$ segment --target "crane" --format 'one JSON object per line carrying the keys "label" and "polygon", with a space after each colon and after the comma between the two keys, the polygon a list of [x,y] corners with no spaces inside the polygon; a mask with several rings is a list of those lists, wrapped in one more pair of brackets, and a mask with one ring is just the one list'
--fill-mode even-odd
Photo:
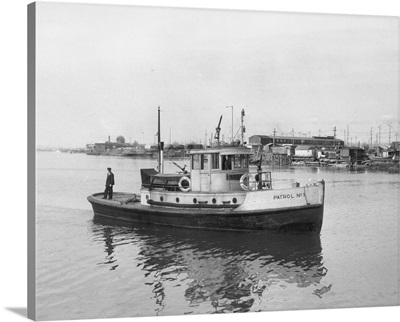
{"label": "crane", "polygon": [[221,127],[220,127],[222,119],[222,115],[221,114],[220,119],[218,125],[216,128],[216,130],[215,139],[217,140],[218,148],[220,144],[220,135]]}

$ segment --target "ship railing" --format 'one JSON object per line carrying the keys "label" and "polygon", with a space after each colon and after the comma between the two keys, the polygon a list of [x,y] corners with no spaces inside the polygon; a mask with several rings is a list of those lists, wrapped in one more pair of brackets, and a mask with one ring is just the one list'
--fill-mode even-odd
{"label": "ship railing", "polygon": [[147,188],[150,190],[155,190],[174,191],[181,191],[177,182],[166,181],[164,182],[156,181],[152,181],[148,186]]}
{"label": "ship railing", "polygon": [[272,189],[272,179],[271,172],[267,171],[250,171],[250,172],[243,174],[240,179],[240,185],[243,190],[248,190],[252,191],[259,190],[265,190]]}
{"label": "ship railing", "polygon": [[272,179],[271,172],[267,171],[258,171],[256,172],[252,172],[252,173],[254,176],[254,182],[252,179],[251,183],[252,182],[256,185],[256,189],[253,190],[263,190],[272,189]]}
{"label": "ship railing", "polygon": [[147,188],[150,190],[154,190],[173,191],[182,191],[180,185],[180,179],[182,178],[186,178],[189,182],[190,185],[190,175],[186,174],[187,175],[181,175],[172,176],[160,177],[152,176]]}

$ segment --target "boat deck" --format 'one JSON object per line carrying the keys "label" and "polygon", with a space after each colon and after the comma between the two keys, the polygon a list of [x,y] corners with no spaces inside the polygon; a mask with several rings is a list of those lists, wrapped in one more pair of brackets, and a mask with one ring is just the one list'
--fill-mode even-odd
{"label": "boat deck", "polygon": [[116,204],[125,205],[137,203],[140,203],[140,193],[134,194],[136,193],[115,192],[113,194],[113,198],[111,199],[103,199],[103,193],[96,193],[90,196],[97,201],[95,202],[106,204]]}

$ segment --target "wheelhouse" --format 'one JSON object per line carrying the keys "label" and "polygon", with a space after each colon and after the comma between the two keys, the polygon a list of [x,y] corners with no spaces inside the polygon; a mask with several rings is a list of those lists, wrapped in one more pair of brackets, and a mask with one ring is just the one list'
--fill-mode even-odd
{"label": "wheelhouse", "polygon": [[205,192],[236,191],[242,190],[240,186],[240,179],[244,173],[248,173],[249,169],[249,157],[252,153],[251,149],[243,147],[236,147],[234,148],[212,149],[198,149],[190,151],[190,167],[191,189],[193,191]]}
{"label": "wheelhouse", "polygon": [[250,149],[243,147],[234,147],[236,148],[206,149],[198,149],[189,151],[190,159],[190,171],[178,174],[167,174],[159,173],[153,169],[142,169],[142,188],[152,191],[160,191],[203,193],[230,193],[234,192],[264,189],[272,189],[272,184],[271,173],[259,169],[255,172],[251,173],[249,169],[249,158],[252,153]]}

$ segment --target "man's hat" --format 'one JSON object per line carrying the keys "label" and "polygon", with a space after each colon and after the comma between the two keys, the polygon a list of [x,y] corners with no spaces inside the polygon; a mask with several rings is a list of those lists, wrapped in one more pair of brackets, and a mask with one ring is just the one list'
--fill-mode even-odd
{"label": "man's hat", "polygon": [[108,166],[107,170],[111,170],[110,166],[109,168]]}

